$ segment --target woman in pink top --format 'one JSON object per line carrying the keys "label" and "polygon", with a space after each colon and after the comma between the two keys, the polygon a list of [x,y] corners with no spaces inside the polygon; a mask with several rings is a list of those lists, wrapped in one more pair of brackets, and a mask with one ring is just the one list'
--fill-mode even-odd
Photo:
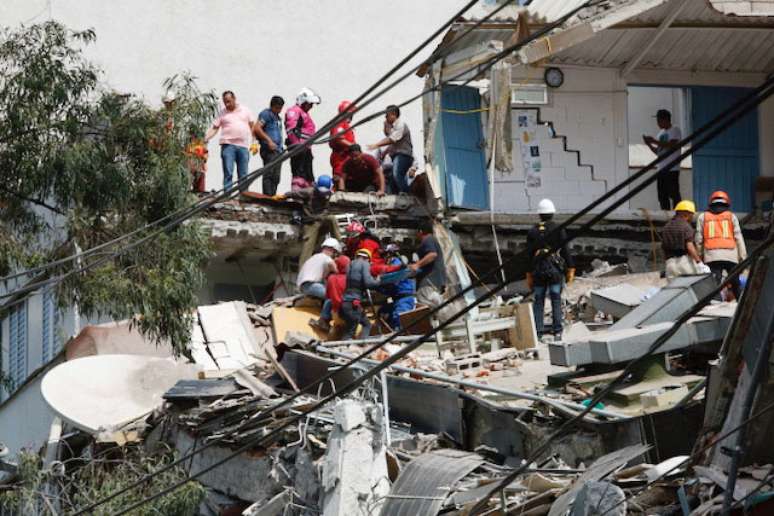
{"label": "woman in pink top", "polygon": [[223,190],[229,190],[232,186],[233,169],[236,163],[240,191],[246,191],[249,185],[241,180],[248,175],[249,156],[249,147],[252,141],[253,126],[255,122],[255,117],[249,109],[237,103],[234,93],[230,91],[225,91],[222,96],[225,108],[220,112],[205,136],[206,143],[220,131],[220,140],[223,175]]}
{"label": "woman in pink top", "polygon": [[[309,112],[314,105],[321,102],[320,97],[308,88],[303,88],[296,98],[296,104],[287,110],[285,116],[285,126],[287,134],[287,143],[289,152],[294,150],[317,131]],[[291,171],[294,179],[299,178],[295,183],[299,184],[303,180],[307,186],[312,186],[315,182],[312,164],[313,157],[311,148],[307,147],[297,154],[291,157]]]}

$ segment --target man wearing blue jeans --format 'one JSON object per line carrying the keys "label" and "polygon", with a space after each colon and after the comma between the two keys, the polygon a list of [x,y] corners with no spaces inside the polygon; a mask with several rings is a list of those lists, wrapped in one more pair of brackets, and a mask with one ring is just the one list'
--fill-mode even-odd
{"label": "man wearing blue jeans", "polygon": [[384,132],[386,137],[375,144],[369,145],[368,150],[375,150],[387,146],[387,152],[390,156],[392,161],[392,171],[395,193],[409,193],[408,172],[413,163],[413,149],[409,127],[400,118],[400,108],[395,105],[389,105],[385,111],[385,117]]}
{"label": "man wearing blue jeans", "polygon": [[340,242],[334,238],[327,238],[322,244],[320,252],[311,256],[308,260],[302,264],[297,277],[297,287],[304,294],[324,301],[326,298],[326,289],[325,282],[328,276],[337,272],[337,267],[334,261],[336,254],[341,252],[342,248]]}
{"label": "man wearing blue jeans", "polygon": [[574,279],[575,269],[567,245],[563,243],[566,239],[565,230],[555,231],[556,225],[552,220],[556,210],[552,201],[548,199],[542,199],[538,205],[539,223],[528,231],[527,238],[527,249],[532,261],[532,272],[527,273],[527,281],[529,288],[533,290],[534,296],[533,313],[538,337],[542,338],[545,332],[544,325],[544,311],[546,294],[550,296],[552,312],[552,333],[555,341],[561,341],[562,327],[562,317],[561,294],[564,282],[571,283]]}
{"label": "man wearing blue jeans", "polygon": [[223,187],[225,191],[232,187],[232,178],[235,164],[237,169],[240,191],[246,191],[249,185],[241,180],[248,175],[249,157],[249,147],[253,137],[253,129],[255,122],[255,117],[249,109],[237,103],[235,95],[232,91],[225,91],[222,96],[224,107],[205,136],[206,143],[220,131],[221,156],[223,171]]}

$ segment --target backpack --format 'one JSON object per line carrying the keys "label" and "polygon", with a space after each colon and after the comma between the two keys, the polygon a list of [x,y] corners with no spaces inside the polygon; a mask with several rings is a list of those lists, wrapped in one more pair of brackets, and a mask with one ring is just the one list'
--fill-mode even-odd
{"label": "backpack", "polygon": [[535,252],[534,261],[534,269],[533,273],[536,281],[541,284],[552,284],[561,283],[566,269],[566,265],[565,261],[560,255],[558,250],[554,251],[546,245],[545,236],[546,229],[544,223],[539,223],[538,227],[540,238],[541,247]]}

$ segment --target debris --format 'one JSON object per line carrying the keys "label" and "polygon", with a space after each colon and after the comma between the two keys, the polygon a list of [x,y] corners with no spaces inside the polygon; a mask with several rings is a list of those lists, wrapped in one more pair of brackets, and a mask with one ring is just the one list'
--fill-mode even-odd
{"label": "debris", "polygon": [[239,385],[248,389],[254,396],[266,398],[276,397],[277,393],[270,387],[259,380],[245,369],[240,369],[234,372],[234,378]]}
{"label": "debris", "polygon": [[353,514],[363,514],[378,513],[384,497],[389,492],[389,478],[385,456],[386,452],[382,434],[381,409],[375,405],[349,399],[345,399],[337,403],[334,409],[335,426],[328,439],[328,445],[323,464],[322,481],[323,493],[322,512],[324,516],[347,516]]}
{"label": "debris", "polygon": [[625,516],[627,506],[625,502],[626,496],[624,492],[617,486],[608,482],[600,481],[592,481],[584,484],[573,503],[573,507],[570,516],[600,516],[604,515],[615,516]]}

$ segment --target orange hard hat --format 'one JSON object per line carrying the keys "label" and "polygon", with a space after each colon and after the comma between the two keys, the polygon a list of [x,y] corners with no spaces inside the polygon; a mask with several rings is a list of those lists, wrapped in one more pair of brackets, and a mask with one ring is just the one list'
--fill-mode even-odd
{"label": "orange hard hat", "polygon": [[723,191],[717,191],[710,194],[709,204],[720,203],[726,204],[726,205],[730,206],[731,202],[729,195]]}

